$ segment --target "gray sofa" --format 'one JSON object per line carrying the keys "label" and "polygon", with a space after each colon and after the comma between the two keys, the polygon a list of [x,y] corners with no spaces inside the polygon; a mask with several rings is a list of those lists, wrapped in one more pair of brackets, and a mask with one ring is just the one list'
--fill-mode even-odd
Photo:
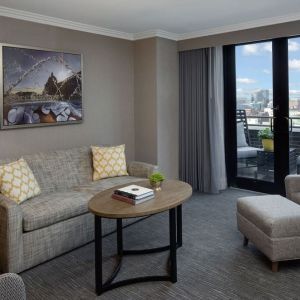
{"label": "gray sofa", "polygon": [[[90,147],[77,148],[23,156],[33,172],[40,186],[42,193],[38,196],[24,202],[19,205],[0,194],[0,272],[11,272],[18,273],[77,247],[86,244],[94,239],[94,232],[93,215],[88,212],[88,202],[92,196],[99,192],[117,185],[129,183],[148,177],[156,168],[156,166],[139,162],[132,162],[128,164],[128,176],[109,178],[92,182],[92,159]],[[103,235],[115,230],[115,222],[107,219],[103,226]],[[0,165],[12,161],[11,159],[0,161]],[[125,225],[136,220],[126,220]]]}

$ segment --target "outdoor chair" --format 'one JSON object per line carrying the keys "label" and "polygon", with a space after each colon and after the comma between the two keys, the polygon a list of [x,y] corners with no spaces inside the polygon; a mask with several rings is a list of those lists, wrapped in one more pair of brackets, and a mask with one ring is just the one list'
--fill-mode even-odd
{"label": "outdoor chair", "polygon": [[236,110],[237,133],[237,156],[239,168],[242,167],[253,167],[257,166],[257,160],[256,162],[258,148],[252,146],[251,140],[249,132],[247,118],[245,110]]}

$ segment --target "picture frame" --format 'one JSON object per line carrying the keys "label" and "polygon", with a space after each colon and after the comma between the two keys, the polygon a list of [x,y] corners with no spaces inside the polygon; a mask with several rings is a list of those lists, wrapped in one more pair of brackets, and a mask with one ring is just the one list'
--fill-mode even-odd
{"label": "picture frame", "polygon": [[82,83],[83,79],[82,64],[82,54],[72,52],[33,47],[23,46],[11,44],[0,44],[0,64],[1,68],[0,77],[0,130],[34,127],[76,124],[83,122],[83,110]]}

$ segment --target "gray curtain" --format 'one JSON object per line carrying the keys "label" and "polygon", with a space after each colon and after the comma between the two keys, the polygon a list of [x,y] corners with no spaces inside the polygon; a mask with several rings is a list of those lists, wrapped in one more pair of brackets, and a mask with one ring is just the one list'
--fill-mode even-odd
{"label": "gray curtain", "polygon": [[224,134],[223,83],[223,70],[222,47],[209,48],[180,52],[179,56],[180,62],[180,151],[180,178],[185,181],[191,184],[195,190],[212,193],[216,193],[226,188],[227,184],[225,167]]}

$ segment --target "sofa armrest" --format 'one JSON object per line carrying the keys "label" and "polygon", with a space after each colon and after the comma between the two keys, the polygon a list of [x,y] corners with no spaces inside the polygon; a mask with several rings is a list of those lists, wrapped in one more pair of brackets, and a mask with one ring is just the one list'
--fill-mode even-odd
{"label": "sofa armrest", "polygon": [[26,298],[26,294],[25,287],[24,283],[22,279],[19,275],[12,273],[8,273],[0,275],[0,298],[4,300],[12,299],[19,300],[25,300]]}
{"label": "sofa armrest", "polygon": [[286,195],[288,199],[293,200],[293,194],[295,193],[299,193],[300,191],[300,175],[288,175],[287,177],[286,175],[285,181]]}
{"label": "sofa armrest", "polygon": [[0,194],[0,257],[0,272],[12,272],[17,273],[21,271],[23,267],[23,240],[22,233],[23,235],[22,224],[22,211],[19,205],[15,202]]}
{"label": "sofa armrest", "polygon": [[129,175],[137,177],[147,178],[154,172],[158,171],[158,166],[151,164],[145,163],[143,162],[133,161],[128,164],[128,171]]}

